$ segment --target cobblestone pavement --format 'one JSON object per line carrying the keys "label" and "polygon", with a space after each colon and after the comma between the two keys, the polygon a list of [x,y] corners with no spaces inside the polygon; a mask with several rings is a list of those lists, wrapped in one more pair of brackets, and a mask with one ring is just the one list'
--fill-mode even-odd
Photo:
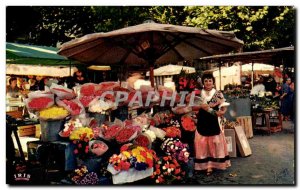
{"label": "cobblestone pavement", "polygon": [[231,158],[231,167],[224,171],[214,171],[212,175],[208,176],[203,172],[196,172],[192,178],[186,181],[185,185],[238,185],[274,185],[278,184],[295,185],[295,136],[292,123],[288,121],[284,121],[283,126],[283,131],[269,135],[256,131],[253,138],[249,139],[249,143],[252,151],[252,155],[245,157],[241,157]]}

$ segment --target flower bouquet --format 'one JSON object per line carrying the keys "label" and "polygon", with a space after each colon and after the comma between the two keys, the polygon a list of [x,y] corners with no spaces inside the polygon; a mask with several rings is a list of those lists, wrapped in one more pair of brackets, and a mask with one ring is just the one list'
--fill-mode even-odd
{"label": "flower bouquet", "polygon": [[76,184],[77,185],[95,185],[99,183],[99,180],[97,174],[94,172],[88,172],[87,167],[85,166],[83,166],[77,169],[71,174],[71,178],[72,182]]}
{"label": "flower bouquet", "polygon": [[69,114],[69,112],[65,109],[61,107],[53,106],[48,108],[42,109],[39,113],[39,119],[42,120],[61,120],[66,118]]}
{"label": "flower bouquet", "polygon": [[113,166],[113,168],[117,171],[125,170],[127,171],[131,168],[133,168],[138,171],[145,170],[148,168],[152,168],[153,166],[153,160],[155,156],[155,152],[152,150],[145,147],[138,146],[132,145],[126,145],[121,147],[121,153],[118,155],[114,154],[109,160],[109,164]]}
{"label": "flower bouquet", "polygon": [[64,124],[64,128],[63,130],[59,132],[59,135],[62,137],[69,137],[72,131],[74,131],[76,129],[83,127],[83,126],[79,119],[70,119],[69,121]]}
{"label": "flower bouquet", "polygon": [[95,96],[91,95],[92,96],[84,96],[80,95],[79,98],[79,100],[84,107],[88,107],[91,101],[95,99]]}
{"label": "flower bouquet", "polygon": [[58,85],[54,83],[52,83],[50,87],[50,91],[56,95],[61,99],[72,99],[76,97],[76,96],[75,92],[71,89],[65,87],[61,85]]}
{"label": "flower bouquet", "polygon": [[122,152],[118,155],[114,154],[114,155],[110,157],[109,162],[107,169],[113,176],[113,183],[115,184],[126,183],[135,181],[151,176],[153,172],[153,167],[154,159],[156,159],[156,155],[154,151],[144,147],[132,145],[131,143],[122,146],[120,150]]}
{"label": "flower bouquet", "polygon": [[123,128],[119,131],[118,135],[116,135],[115,139],[118,143],[122,144],[130,141],[134,139],[137,135],[137,131],[132,128],[126,127],[124,128]]}
{"label": "flower bouquet", "polygon": [[81,127],[79,128],[78,128],[72,131],[69,137],[70,140],[83,140],[87,139],[88,141],[92,139],[94,137],[93,130],[91,128],[85,127]]}
{"label": "flower bouquet", "polygon": [[117,136],[119,132],[123,127],[123,122],[121,120],[117,119],[114,119],[116,120],[112,123],[105,122],[105,123],[101,125],[100,130],[99,137],[107,141],[113,140]]}
{"label": "flower bouquet", "polygon": [[155,183],[160,184],[171,184],[176,181],[181,181],[185,175],[185,171],[183,171],[180,165],[176,159],[170,156],[165,156],[156,161],[153,174],[151,177],[152,178],[155,180]]}
{"label": "flower bouquet", "polygon": [[173,138],[177,137],[181,138],[181,132],[179,128],[175,126],[170,126],[172,127],[163,128],[163,129],[166,133],[166,135],[164,136]]}
{"label": "flower bouquet", "polygon": [[85,112],[85,110],[83,106],[79,100],[77,99],[59,99],[57,96],[56,100],[56,104],[62,107],[63,107],[70,112],[70,114],[74,116],[74,115],[78,115]]}
{"label": "flower bouquet", "polygon": [[151,148],[151,142],[152,142],[150,137],[146,134],[145,135],[144,133],[139,135],[134,139],[133,144],[135,145],[144,147]]}
{"label": "flower bouquet", "polygon": [[188,131],[192,132],[196,130],[196,126],[194,118],[191,117],[193,116],[185,115],[181,117],[181,124],[182,128],[186,131]]}
{"label": "flower bouquet", "polygon": [[168,138],[162,143],[161,148],[166,154],[171,156],[175,158],[177,159],[175,160],[181,161],[185,163],[187,163],[188,162],[190,153],[188,151],[188,145],[184,143],[183,143],[177,138]]}
{"label": "flower bouquet", "polygon": [[108,147],[103,141],[97,140],[93,140],[89,142],[89,148],[92,153],[98,156],[100,156],[104,154],[108,149]]}
{"label": "flower bouquet", "polygon": [[54,105],[54,94],[50,93],[52,92],[44,91],[33,91],[35,92],[31,92],[28,94],[28,98],[24,101],[27,108],[32,111],[37,111],[43,109],[48,108]]}

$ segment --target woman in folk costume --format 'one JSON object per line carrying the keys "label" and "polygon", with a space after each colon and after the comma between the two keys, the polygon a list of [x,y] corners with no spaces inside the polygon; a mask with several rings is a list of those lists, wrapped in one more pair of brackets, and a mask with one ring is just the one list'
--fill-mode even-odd
{"label": "woman in folk costume", "polygon": [[212,74],[204,74],[202,77],[202,83],[204,84],[204,88],[201,92],[202,103],[198,106],[199,110],[197,117],[197,129],[195,132],[195,137],[194,141],[195,149],[195,170],[207,170],[207,175],[210,175],[214,169],[219,169],[224,170],[231,165],[230,162],[226,143],[224,134],[221,128],[222,119],[227,109],[228,103],[226,103],[222,93],[214,88],[215,79]]}

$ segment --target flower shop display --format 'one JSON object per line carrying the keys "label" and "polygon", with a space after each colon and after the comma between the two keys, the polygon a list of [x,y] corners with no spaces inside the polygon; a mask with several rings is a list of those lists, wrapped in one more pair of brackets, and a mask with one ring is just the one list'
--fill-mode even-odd
{"label": "flower shop display", "polygon": [[186,163],[188,162],[190,153],[189,154],[188,148],[188,144],[183,143],[177,138],[168,138],[166,139],[165,139],[161,146],[161,148],[166,154],[171,156],[175,158],[176,158],[176,160]]}
{"label": "flower shop display", "polygon": [[95,185],[99,183],[99,180],[97,174],[94,172],[90,172],[88,171],[86,166],[82,166],[74,171],[71,175],[71,179],[74,184],[79,185]]}
{"label": "flower shop display", "polygon": [[163,156],[157,160],[154,167],[154,171],[152,176],[150,177],[155,180],[155,183],[160,184],[173,184],[173,183],[181,181],[184,177],[185,175],[185,171],[183,171],[180,165],[176,159],[177,158],[175,158],[171,156]]}
{"label": "flower shop display", "polygon": [[109,147],[102,141],[98,140],[93,140],[89,142],[89,148],[91,152],[97,156],[101,156],[102,155],[107,151]]}
{"label": "flower shop display", "polygon": [[118,133],[115,138],[116,141],[121,144],[124,143],[128,142],[134,139],[137,135],[137,131],[132,128],[126,127],[125,127],[121,129]]}
{"label": "flower shop display", "polygon": [[154,151],[145,147],[137,146],[129,144],[130,145],[126,145],[121,147],[121,152],[119,155],[113,154],[109,159],[109,164],[107,170],[112,173],[113,177],[113,183],[115,184],[126,183],[135,181],[151,176],[153,172],[153,167],[154,159],[157,159]]}

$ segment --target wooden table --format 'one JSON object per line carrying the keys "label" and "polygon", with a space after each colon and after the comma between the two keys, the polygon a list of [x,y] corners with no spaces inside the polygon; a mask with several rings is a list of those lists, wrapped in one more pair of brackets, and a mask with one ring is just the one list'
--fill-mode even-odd
{"label": "wooden table", "polygon": [[[262,110],[254,109],[252,111],[253,129],[256,130],[262,130],[267,131],[269,135],[273,132],[278,132],[282,130],[282,120],[281,115],[278,109],[266,109]],[[261,124],[257,125],[257,119],[260,118],[261,118]],[[277,121],[275,123],[275,120],[279,120]]]}

